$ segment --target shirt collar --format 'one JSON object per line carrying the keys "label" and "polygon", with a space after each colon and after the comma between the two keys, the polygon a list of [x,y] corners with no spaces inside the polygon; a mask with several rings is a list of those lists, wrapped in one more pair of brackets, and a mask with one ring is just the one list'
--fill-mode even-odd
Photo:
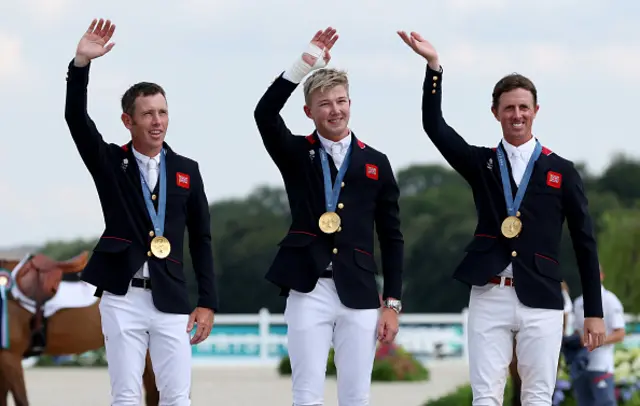
{"label": "shirt collar", "polygon": [[344,138],[338,141],[334,141],[324,138],[318,131],[318,137],[322,145],[327,151],[331,151],[332,146],[337,144],[342,148],[341,151],[346,152],[351,142],[352,135],[350,130],[349,134]]}
{"label": "shirt collar", "polygon": [[137,151],[132,144],[132,150],[135,157],[140,163],[146,166],[151,159],[154,159],[159,165],[160,161],[159,159],[160,157],[160,153],[153,157],[150,157],[143,154]]}
{"label": "shirt collar", "polygon": [[535,137],[533,137],[523,144],[517,147],[509,143],[503,138],[502,140],[502,144],[508,156],[521,155],[527,162],[533,153],[534,149],[535,149],[536,141]]}

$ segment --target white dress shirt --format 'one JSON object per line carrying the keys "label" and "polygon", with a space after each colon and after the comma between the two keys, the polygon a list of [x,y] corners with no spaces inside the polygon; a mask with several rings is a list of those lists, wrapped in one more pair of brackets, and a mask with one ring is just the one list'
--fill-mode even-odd
{"label": "white dress shirt", "polygon": [[[141,154],[132,147],[133,152],[140,171],[151,192],[153,191],[159,177],[160,157],[160,153],[153,157],[151,157]],[[146,260],[141,269],[137,271],[134,277],[137,278],[149,278],[149,272],[148,263]]]}
{"label": "white dress shirt", "polygon": [[351,132],[344,138],[336,142],[323,137],[320,133],[318,133],[321,144],[324,149],[332,158],[334,162],[337,169],[339,170],[345,158],[352,139]]}
{"label": "white dress shirt", "polygon": [[[517,147],[510,144],[504,139],[502,139],[502,144],[506,152],[507,157],[511,166],[513,179],[518,187],[519,187],[528,163],[534,152],[536,141],[533,136],[529,141]],[[498,275],[508,277],[513,277],[513,271],[511,263]]]}

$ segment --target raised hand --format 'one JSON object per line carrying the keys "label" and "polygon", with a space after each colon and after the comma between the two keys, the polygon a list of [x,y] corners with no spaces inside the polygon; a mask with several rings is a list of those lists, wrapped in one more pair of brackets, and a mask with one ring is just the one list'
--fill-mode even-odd
{"label": "raised hand", "polygon": [[75,59],[76,66],[86,66],[91,60],[102,56],[109,52],[115,45],[115,43],[108,43],[112,36],[115,30],[115,24],[112,24],[110,20],[94,19],[88,29],[82,37],[77,47]]}
{"label": "raised hand", "polygon": [[433,45],[423,38],[417,33],[412,31],[410,35],[403,31],[397,31],[398,34],[406,44],[414,50],[418,54],[422,56],[427,60],[429,64],[434,70],[438,70],[440,66],[437,53]]}
{"label": "raised hand", "polygon": [[[331,57],[329,52],[338,39],[339,37],[336,33],[337,31],[331,27],[327,27],[324,31],[319,30],[312,39],[310,43],[324,50],[323,57],[325,65],[330,61]],[[317,60],[317,57],[308,53],[303,53],[303,60],[311,66],[314,66]]]}

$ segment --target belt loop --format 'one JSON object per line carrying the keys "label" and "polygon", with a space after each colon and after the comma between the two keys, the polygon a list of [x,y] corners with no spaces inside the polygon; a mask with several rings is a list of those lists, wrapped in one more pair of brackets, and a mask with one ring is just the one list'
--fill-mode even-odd
{"label": "belt loop", "polygon": [[505,285],[506,278],[505,276],[501,276],[500,279],[500,287],[504,287]]}

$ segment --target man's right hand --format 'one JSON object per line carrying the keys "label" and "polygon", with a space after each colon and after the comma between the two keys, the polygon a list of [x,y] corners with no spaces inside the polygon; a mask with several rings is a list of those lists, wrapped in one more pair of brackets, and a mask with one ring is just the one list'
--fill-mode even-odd
{"label": "man's right hand", "polygon": [[[325,31],[319,30],[312,39],[310,43],[314,45],[323,50],[324,67],[328,64],[331,58],[330,53],[329,52],[338,39],[337,31],[331,27],[329,27],[324,30]],[[314,66],[318,58],[309,53],[305,52],[302,57],[305,62],[310,66]]]}
{"label": "man's right hand", "polygon": [[319,30],[308,44],[307,49],[301,56],[298,56],[292,66],[283,73],[283,78],[297,84],[301,82],[306,75],[315,70],[323,68],[327,65],[331,58],[330,51],[337,40],[338,36],[335,29],[329,27],[324,30]]}
{"label": "man's right hand", "polygon": [[88,29],[83,36],[78,44],[74,61],[74,65],[78,67],[83,67],[89,64],[91,60],[102,56],[109,52],[114,47],[115,43],[111,43],[107,44],[113,35],[115,28],[115,24],[112,24],[110,20],[94,19]]}
{"label": "man's right hand", "polygon": [[411,32],[409,36],[405,31],[397,31],[398,34],[406,44],[414,50],[418,54],[424,57],[427,61],[429,66],[432,70],[439,71],[440,69],[440,65],[437,53],[433,45],[423,38],[417,32]]}

